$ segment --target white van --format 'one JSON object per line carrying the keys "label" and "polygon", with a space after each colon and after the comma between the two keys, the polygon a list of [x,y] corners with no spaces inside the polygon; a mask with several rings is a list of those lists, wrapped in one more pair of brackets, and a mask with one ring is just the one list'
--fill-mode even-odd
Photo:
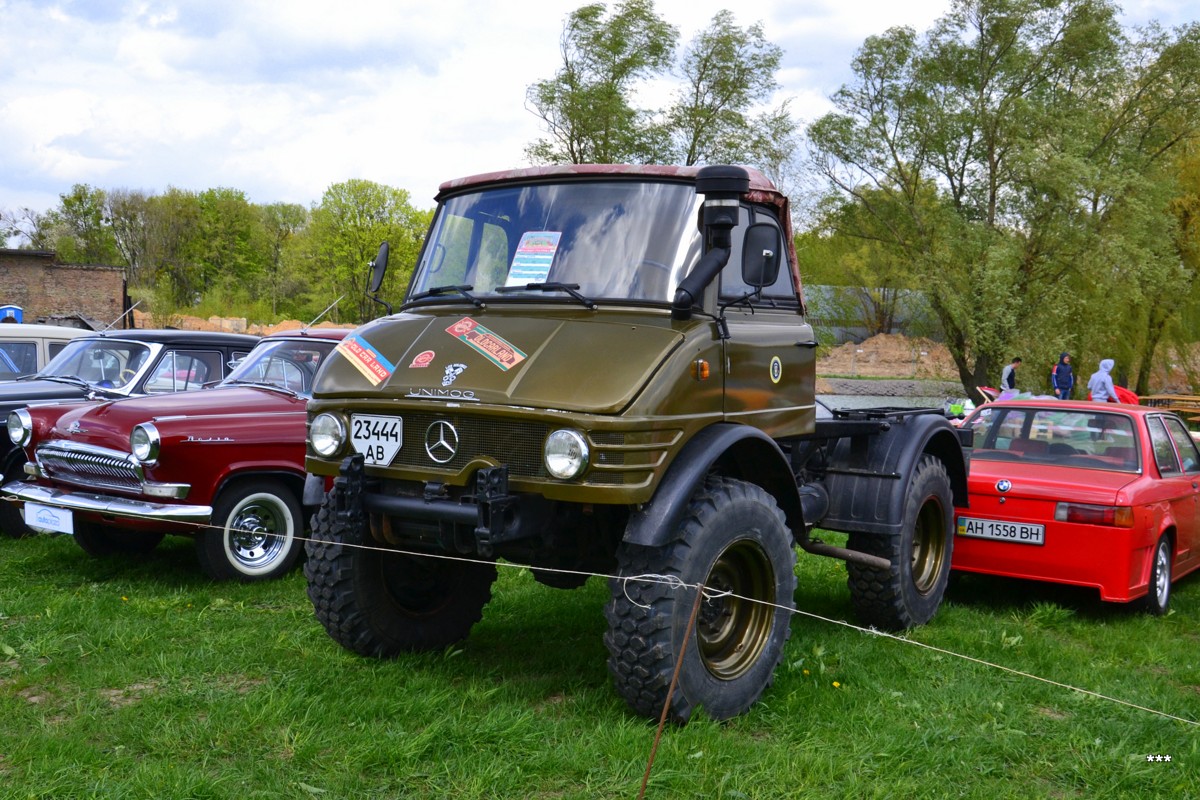
{"label": "white van", "polygon": [[0,381],[7,381],[38,372],[65,347],[66,343],[75,337],[93,332],[78,328],[38,324],[0,323]]}

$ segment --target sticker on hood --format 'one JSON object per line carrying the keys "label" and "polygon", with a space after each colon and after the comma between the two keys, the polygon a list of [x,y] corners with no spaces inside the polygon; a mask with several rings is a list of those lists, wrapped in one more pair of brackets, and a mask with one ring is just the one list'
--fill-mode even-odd
{"label": "sticker on hood", "polygon": [[452,335],[465,343],[486,357],[505,372],[525,359],[527,355],[502,338],[469,317],[465,317],[445,330]]}
{"label": "sticker on hood", "polygon": [[363,338],[357,334],[350,334],[340,341],[335,350],[340,353],[375,386],[390,378],[396,367]]}

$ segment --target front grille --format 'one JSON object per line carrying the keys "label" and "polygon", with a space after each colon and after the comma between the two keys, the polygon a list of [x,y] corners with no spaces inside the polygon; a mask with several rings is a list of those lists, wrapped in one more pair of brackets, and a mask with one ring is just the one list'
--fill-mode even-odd
{"label": "front grille", "polygon": [[66,442],[48,442],[37,447],[35,456],[39,465],[52,480],[92,487],[100,487],[128,491],[139,491],[141,486],[140,467],[129,455],[108,449]]}
{"label": "front grille", "polygon": [[[529,478],[543,478],[547,477],[542,460],[542,447],[549,430],[547,424],[532,422],[516,422],[449,414],[410,413],[404,415],[404,442],[392,461],[392,466],[428,470],[460,471],[473,459],[479,457],[490,458],[508,466],[511,475]],[[431,425],[439,420],[449,422],[459,435],[457,453],[447,462],[439,463],[431,458],[425,448],[426,433]]]}
{"label": "front grille", "polygon": [[[553,426],[543,422],[513,421],[459,414],[408,413],[404,415],[404,443],[390,462],[393,467],[437,472],[458,473],[474,459],[484,458],[507,466],[512,477],[535,479],[549,479],[543,460],[543,445]],[[626,433],[618,431],[592,431],[589,435],[592,448],[592,466],[583,483],[616,486],[623,485],[630,480],[627,473]],[[457,453],[445,464],[435,461],[426,450],[426,435],[430,426],[438,422],[449,422],[459,435]],[[635,482],[645,479],[640,473]]]}

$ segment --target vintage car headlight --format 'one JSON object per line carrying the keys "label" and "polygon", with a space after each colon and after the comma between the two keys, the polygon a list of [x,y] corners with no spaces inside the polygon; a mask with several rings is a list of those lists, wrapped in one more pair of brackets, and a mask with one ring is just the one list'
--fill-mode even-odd
{"label": "vintage car headlight", "polygon": [[322,413],[314,417],[310,426],[309,439],[314,452],[323,457],[330,457],[339,452],[346,440],[346,429],[341,419],[336,415],[328,413]]}
{"label": "vintage car headlight", "polygon": [[138,461],[144,463],[150,463],[157,460],[161,444],[161,439],[157,428],[151,423],[143,423],[134,427],[131,433],[130,440],[131,452]]}
{"label": "vintage car headlight", "polygon": [[11,412],[7,419],[7,429],[10,440],[18,446],[23,447],[29,442],[32,432],[32,419],[27,409],[21,408]]}
{"label": "vintage car headlight", "polygon": [[548,472],[557,479],[571,479],[580,476],[588,464],[589,451],[587,443],[583,435],[577,431],[568,429],[560,429],[553,432],[547,437],[544,448],[544,459]]}

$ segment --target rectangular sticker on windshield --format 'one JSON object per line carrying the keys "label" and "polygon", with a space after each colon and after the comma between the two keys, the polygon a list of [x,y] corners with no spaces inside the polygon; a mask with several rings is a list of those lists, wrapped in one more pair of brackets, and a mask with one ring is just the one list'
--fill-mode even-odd
{"label": "rectangular sticker on windshield", "polygon": [[506,371],[526,359],[526,354],[471,318],[465,317],[446,329],[447,332],[485,356],[497,366]]}
{"label": "rectangular sticker on windshield", "polygon": [[545,231],[526,232],[522,235],[512,261],[505,286],[521,286],[531,283],[546,283],[561,237],[561,232]]}

